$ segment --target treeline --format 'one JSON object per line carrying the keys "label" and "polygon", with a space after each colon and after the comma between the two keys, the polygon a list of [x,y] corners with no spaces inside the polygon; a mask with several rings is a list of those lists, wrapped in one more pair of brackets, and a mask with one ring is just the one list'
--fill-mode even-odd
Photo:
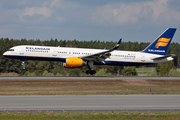
{"label": "treeline", "polygon": [[[85,41],[79,41],[75,39],[73,40],[60,40],[54,39],[41,41],[40,39],[35,40],[29,39],[31,40],[21,39],[21,40],[5,38],[1,38],[0,41],[0,55],[1,53],[0,60],[0,73],[5,73],[14,72],[20,75],[35,76],[42,76],[40,75],[47,76],[81,76],[86,75],[85,72],[88,69],[84,66],[83,68],[77,69],[64,69],[61,62],[55,61],[54,62],[50,61],[30,61],[32,60],[25,61],[26,65],[26,69],[24,70],[22,69],[21,62],[20,60],[4,58],[2,54],[10,48],[14,46],[21,45],[29,45],[50,46],[70,47],[79,48],[88,48],[103,49],[106,47],[109,49],[113,47],[116,43],[117,42],[109,41],[101,41],[97,40]],[[123,66],[104,66],[98,65],[100,66],[96,66],[92,67],[97,71],[97,75],[104,75],[102,74],[109,75],[124,75],[123,71],[126,71]],[[138,43],[139,42],[132,42],[128,41],[130,42],[121,42],[119,50],[136,51],[141,51],[151,43],[142,42]],[[171,43],[171,44],[167,52],[167,54],[175,54],[177,55],[174,60],[173,62],[175,67],[180,67],[179,58],[180,48],[180,44],[178,43]],[[133,67],[132,66],[133,75],[137,75],[135,72]],[[158,65],[152,65],[154,67]]]}

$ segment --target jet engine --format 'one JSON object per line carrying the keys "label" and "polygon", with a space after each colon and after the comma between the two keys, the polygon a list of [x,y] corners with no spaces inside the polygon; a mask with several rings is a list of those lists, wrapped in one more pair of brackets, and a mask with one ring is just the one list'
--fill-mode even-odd
{"label": "jet engine", "polygon": [[82,65],[87,65],[87,61],[84,61],[80,58],[75,58],[69,57],[67,58],[66,59],[66,63],[63,64],[64,68],[78,68],[84,66]]}

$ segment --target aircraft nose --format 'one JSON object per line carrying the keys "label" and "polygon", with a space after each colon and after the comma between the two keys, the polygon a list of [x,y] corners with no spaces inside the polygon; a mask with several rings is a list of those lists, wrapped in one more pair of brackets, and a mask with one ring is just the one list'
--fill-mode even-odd
{"label": "aircraft nose", "polygon": [[3,56],[6,55],[7,52],[5,52],[4,51]]}

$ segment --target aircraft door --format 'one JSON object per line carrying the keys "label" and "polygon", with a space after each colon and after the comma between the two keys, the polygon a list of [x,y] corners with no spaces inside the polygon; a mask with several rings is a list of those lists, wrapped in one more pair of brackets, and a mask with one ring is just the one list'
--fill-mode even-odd
{"label": "aircraft door", "polygon": [[145,62],[145,57],[146,56],[142,55],[141,62]]}
{"label": "aircraft door", "polygon": [[24,52],[23,47],[20,51],[20,55],[24,55]]}
{"label": "aircraft door", "polygon": [[57,50],[54,50],[53,55],[53,56],[57,56]]}

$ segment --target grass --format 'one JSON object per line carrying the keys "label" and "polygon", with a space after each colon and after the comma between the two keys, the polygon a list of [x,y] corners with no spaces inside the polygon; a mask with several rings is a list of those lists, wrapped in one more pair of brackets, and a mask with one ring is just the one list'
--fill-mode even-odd
{"label": "grass", "polygon": [[152,73],[151,72],[155,70],[155,67],[138,67],[140,68],[136,68],[136,70],[138,74],[138,76],[148,76]]}
{"label": "grass", "polygon": [[20,75],[14,72],[10,72],[8,73],[0,73],[0,76],[18,76]]}
{"label": "grass", "polygon": [[107,94],[105,95],[111,94],[109,95],[118,94],[149,94],[150,92],[150,87],[152,91],[152,94],[180,94],[180,80],[112,80],[114,79],[106,80],[72,80],[68,79],[70,80],[0,80],[0,95],[92,95]]}
{"label": "grass", "polygon": [[69,119],[74,120],[85,120],[83,119],[90,120],[126,120],[124,119],[131,120],[150,120],[148,119],[155,120],[179,120],[180,118],[180,112],[163,112],[159,113],[145,112],[59,112],[61,113],[50,112],[42,113],[44,112],[39,112],[31,113],[33,112],[23,113],[18,112],[16,113],[11,113],[7,112],[5,113],[0,113],[0,118],[1,120],[14,119],[34,119],[32,120],[41,119],[45,120],[50,119],[58,119],[65,120]]}
{"label": "grass", "polygon": [[146,72],[147,73],[153,70],[155,70],[155,67],[142,67],[144,68],[140,67],[138,68],[136,68],[136,70],[138,73],[142,72]]}
{"label": "grass", "polygon": [[180,68],[179,68],[175,70],[179,71],[177,72],[180,72]]}
{"label": "grass", "polygon": [[[136,68],[136,70],[138,74],[138,76],[157,76],[156,70],[155,69],[157,68],[153,67],[146,67],[140,66],[142,67]],[[178,73],[180,73],[180,69],[178,69],[180,68],[176,69]],[[179,76],[178,74],[177,76]]]}
{"label": "grass", "polygon": [[[154,73],[156,68],[154,67],[148,67],[142,66],[137,68],[136,66],[136,70],[138,74],[138,76],[157,76],[157,73]],[[102,69],[98,71],[97,72],[95,75],[96,76],[114,76],[116,75],[109,74],[108,75],[104,69]],[[0,76],[21,76],[19,74],[12,72],[8,73],[0,73]],[[179,68],[177,69],[176,69],[179,74],[180,72],[180,68]],[[49,76],[54,76],[53,73],[49,73]],[[83,76],[88,76],[88,75],[84,73],[85,74],[80,75]],[[29,75],[32,76],[33,76],[33,74]]]}

